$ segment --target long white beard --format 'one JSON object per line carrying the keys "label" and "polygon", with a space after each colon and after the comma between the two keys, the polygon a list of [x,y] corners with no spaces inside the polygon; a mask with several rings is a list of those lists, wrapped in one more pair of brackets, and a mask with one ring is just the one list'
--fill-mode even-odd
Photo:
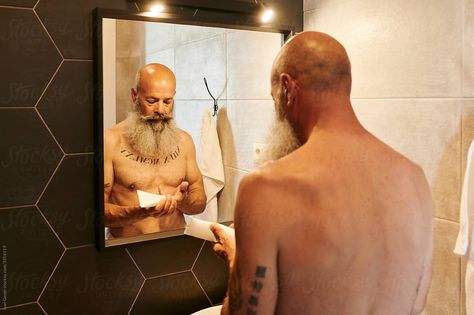
{"label": "long white beard", "polygon": [[174,119],[160,120],[148,120],[142,116],[136,109],[129,113],[126,122],[126,126],[124,135],[132,149],[148,157],[159,157],[168,155],[175,151],[180,139],[179,129],[175,125]]}
{"label": "long white beard", "polygon": [[289,154],[301,146],[301,143],[298,139],[294,130],[291,126],[288,120],[284,117],[282,118],[276,117],[270,128],[269,132],[266,137],[265,144],[265,148],[264,153],[260,161],[263,163],[270,160],[276,160],[281,158]]}

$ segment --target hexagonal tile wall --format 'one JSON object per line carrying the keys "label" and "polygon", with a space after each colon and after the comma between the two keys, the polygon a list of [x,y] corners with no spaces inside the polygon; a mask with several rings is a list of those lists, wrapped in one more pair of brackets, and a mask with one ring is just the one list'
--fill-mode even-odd
{"label": "hexagonal tile wall", "polygon": [[133,9],[133,6],[125,1],[109,0],[89,0],[75,1],[53,0],[41,0],[38,4],[35,9],[41,19],[65,58],[72,59],[92,59],[92,10],[98,7],[112,9]]}
{"label": "hexagonal tile wall", "polygon": [[1,315],[44,315],[44,313],[36,302],[35,304],[30,304],[22,306],[11,308],[1,311]]}
{"label": "hexagonal tile wall", "polygon": [[0,235],[2,255],[6,262],[7,271],[7,290],[6,299],[7,306],[35,301],[39,296],[64,250],[64,248],[56,236],[35,207],[25,207],[21,208],[0,209]]}
{"label": "hexagonal tile wall", "polygon": [[167,238],[134,245],[128,248],[131,255],[146,278],[159,276],[172,273],[190,270],[204,242],[198,239],[187,236],[181,236],[179,237]]}
{"label": "hexagonal tile wall", "polygon": [[82,155],[66,156],[62,162],[38,203],[38,207],[45,216],[66,246],[70,247],[94,243],[94,219],[95,215],[94,188],[94,157],[91,153]]}
{"label": "hexagonal tile wall", "polygon": [[92,62],[86,61],[64,61],[36,107],[65,152],[69,153],[78,152],[93,152],[93,121],[90,117],[94,117],[92,78],[93,75]]}
{"label": "hexagonal tile wall", "polygon": [[99,253],[93,246],[74,249],[68,249],[64,255],[39,300],[40,304],[48,314],[126,314],[135,299],[144,280],[139,271],[124,249],[116,248],[111,248]]}
{"label": "hexagonal tile wall", "polygon": [[195,263],[192,269],[193,272],[209,298],[213,304],[217,304],[222,303],[226,294],[229,275],[229,271],[226,263],[215,254],[212,248],[212,243],[206,242]]}
{"label": "hexagonal tile wall", "polygon": [[40,0],[0,0],[0,5],[12,6],[25,7],[31,8],[35,6],[35,4]]}
{"label": "hexagonal tile wall", "polygon": [[134,315],[154,315],[158,314],[177,315],[190,314],[194,312],[205,308],[212,305],[209,301],[191,272],[180,273],[146,280],[130,313]]}
{"label": "hexagonal tile wall", "polygon": [[50,134],[34,109],[0,109],[0,165],[2,168],[2,173],[0,183],[0,207],[34,204],[39,197],[45,186],[62,157],[63,153]]}
{"label": "hexagonal tile wall", "polygon": [[0,77],[0,106],[7,107],[23,107],[34,106],[46,86],[61,62],[62,58],[32,10],[8,8],[2,7],[0,10],[0,47],[2,47],[0,54],[0,69],[2,69],[2,74]]}

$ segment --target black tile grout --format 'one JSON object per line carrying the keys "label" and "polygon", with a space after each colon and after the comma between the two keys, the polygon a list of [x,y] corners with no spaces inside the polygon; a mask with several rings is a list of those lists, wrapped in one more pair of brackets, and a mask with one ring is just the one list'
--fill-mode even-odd
{"label": "black tile grout", "polygon": [[43,122],[44,126],[50,134],[53,139],[54,140],[61,151],[64,158],[65,152],[59,142],[56,138],[52,131],[50,129],[46,122],[37,108],[35,106],[35,110],[38,115],[39,116],[41,121]]}
{"label": "black tile grout", "polygon": [[41,302],[40,304],[38,300],[37,304],[43,312],[45,315],[47,315],[47,312],[46,312],[41,304]]}
{"label": "black tile grout", "polygon": [[20,208],[35,207],[35,204],[29,204],[27,205],[18,205],[14,206],[0,207],[0,211],[4,210],[8,210],[13,209]]}
{"label": "black tile grout", "polygon": [[11,309],[17,308],[20,307],[29,305],[36,304],[36,301],[33,301],[24,303],[18,304],[16,304],[11,306],[3,307],[0,308],[0,311]]}
{"label": "black tile grout", "polygon": [[66,247],[66,250],[74,250],[83,248],[94,247],[94,244],[85,244],[83,245],[79,245],[70,247]]}
{"label": "black tile grout", "polygon": [[191,269],[186,269],[181,271],[169,273],[161,275],[144,278],[147,280],[152,280],[164,277],[180,274],[186,273],[191,271]]}
{"label": "black tile grout", "polygon": [[52,75],[48,82],[44,88],[42,92],[38,98],[34,106],[35,109],[37,109],[37,107],[41,101],[44,95],[48,89],[54,79],[62,66],[64,62],[64,60],[61,60],[61,61],[56,68],[56,69]]}
{"label": "black tile grout", "polygon": [[137,293],[137,294],[134,299],[127,314],[128,315],[130,314],[133,309],[134,306],[143,288],[146,281],[146,279],[143,279],[143,281]]}
{"label": "black tile grout", "polygon": [[27,10],[33,10],[33,8],[27,7],[14,6],[4,5],[0,5],[0,8],[14,9]]}
{"label": "black tile grout", "polygon": [[199,280],[195,274],[194,273],[192,269],[191,272],[193,276],[197,282],[199,286],[209,302],[211,306],[213,305],[212,301],[210,299],[205,290],[201,284]]}

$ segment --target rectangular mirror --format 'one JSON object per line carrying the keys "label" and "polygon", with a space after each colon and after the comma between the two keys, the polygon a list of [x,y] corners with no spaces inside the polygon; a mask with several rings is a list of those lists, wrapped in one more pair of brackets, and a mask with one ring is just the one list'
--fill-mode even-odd
{"label": "rectangular mirror", "polygon": [[[183,234],[186,221],[193,217],[215,222],[228,223],[232,222],[236,190],[240,179],[255,167],[254,148],[262,143],[267,128],[274,118],[274,106],[270,94],[270,72],[272,63],[285,39],[290,35],[290,30],[249,26],[202,23],[173,18],[152,18],[146,15],[97,9],[96,14],[96,66],[97,136],[96,151],[98,159],[97,168],[97,246],[101,248]],[[175,94],[157,90],[156,84],[167,81],[156,73],[172,73],[175,78]],[[158,197],[170,195],[176,204],[167,204]],[[143,120],[149,115],[165,115],[167,119]],[[161,64],[148,66],[137,80],[137,71],[150,64]],[[160,121],[158,128],[154,121]]]}

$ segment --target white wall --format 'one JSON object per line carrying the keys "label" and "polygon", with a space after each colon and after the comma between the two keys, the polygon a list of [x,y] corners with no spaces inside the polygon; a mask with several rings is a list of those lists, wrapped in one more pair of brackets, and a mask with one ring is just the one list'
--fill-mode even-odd
{"label": "white wall", "polygon": [[425,314],[463,314],[463,277],[464,267],[459,258],[452,254],[459,226],[459,201],[467,147],[474,135],[474,0],[317,0],[304,0],[304,29],[326,32],[340,41],[346,48],[351,59],[353,68],[353,104],[360,121],[378,137],[422,166],[430,183],[435,204],[435,259],[433,279]]}

